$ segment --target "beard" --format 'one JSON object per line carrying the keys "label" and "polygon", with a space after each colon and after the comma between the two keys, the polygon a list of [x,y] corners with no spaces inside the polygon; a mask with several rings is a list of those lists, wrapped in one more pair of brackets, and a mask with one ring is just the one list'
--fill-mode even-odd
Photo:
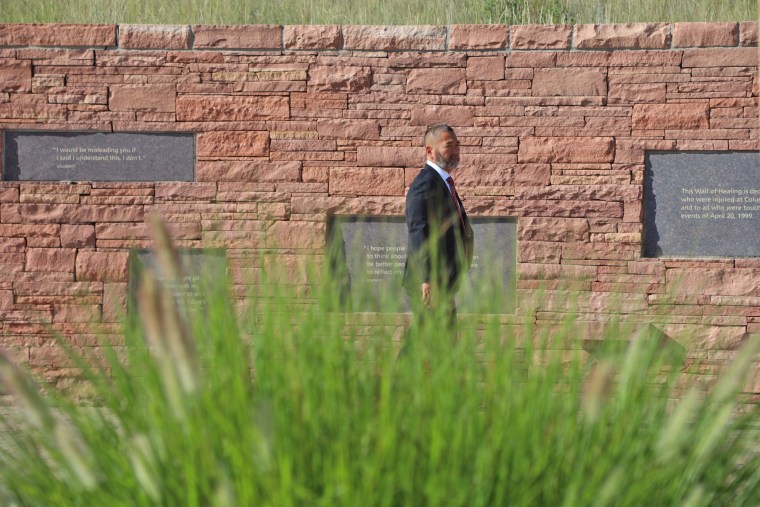
{"label": "beard", "polygon": [[451,155],[448,159],[441,152],[435,152],[435,163],[442,169],[448,171],[456,168],[459,164],[461,158],[457,155]]}

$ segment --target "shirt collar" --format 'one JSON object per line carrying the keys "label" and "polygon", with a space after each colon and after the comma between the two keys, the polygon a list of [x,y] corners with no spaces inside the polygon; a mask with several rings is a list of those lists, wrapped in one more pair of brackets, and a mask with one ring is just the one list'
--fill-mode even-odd
{"label": "shirt collar", "polygon": [[440,176],[448,186],[448,184],[447,180],[450,176],[450,174],[446,171],[433,162],[429,160],[427,160],[427,165],[431,166]]}

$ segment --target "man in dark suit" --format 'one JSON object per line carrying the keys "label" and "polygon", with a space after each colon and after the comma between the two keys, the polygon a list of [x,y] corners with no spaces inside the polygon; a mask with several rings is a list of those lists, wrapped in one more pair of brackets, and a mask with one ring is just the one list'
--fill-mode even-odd
{"label": "man in dark suit", "polygon": [[460,161],[459,142],[452,128],[447,125],[436,125],[427,130],[424,140],[427,163],[412,183],[406,198],[406,222],[408,230],[407,260],[404,275],[404,285],[408,293],[417,321],[432,309],[439,308],[444,310],[447,323],[453,329],[456,319],[454,296],[461,278],[470,267],[473,253],[473,231],[452,177]]}

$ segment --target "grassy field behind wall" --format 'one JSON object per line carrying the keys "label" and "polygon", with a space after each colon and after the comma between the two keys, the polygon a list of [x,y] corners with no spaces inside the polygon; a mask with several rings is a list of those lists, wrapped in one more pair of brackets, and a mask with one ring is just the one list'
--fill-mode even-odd
{"label": "grassy field behind wall", "polygon": [[76,23],[257,24],[434,24],[481,23],[521,24],[548,23],[554,24],[700,21],[745,21],[757,19],[757,0],[682,0],[674,1],[652,0],[446,0],[442,1],[420,0],[288,0],[271,1],[225,0],[35,0],[26,2],[15,0],[0,0],[0,22],[39,23],[57,22]]}

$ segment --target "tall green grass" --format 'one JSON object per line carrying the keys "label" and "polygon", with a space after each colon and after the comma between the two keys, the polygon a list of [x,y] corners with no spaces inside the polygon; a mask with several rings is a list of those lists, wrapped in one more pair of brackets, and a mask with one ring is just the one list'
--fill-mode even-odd
{"label": "tall green grass", "polygon": [[[0,458],[0,504],[32,506],[425,506],[754,506],[760,502],[760,436],[750,428],[758,415],[757,406],[738,409],[737,396],[760,341],[752,340],[705,398],[696,389],[673,401],[683,387],[683,356],[666,352],[645,334],[621,327],[618,333],[635,336],[623,351],[602,351],[591,358],[577,344],[571,321],[540,333],[526,326],[505,327],[494,317],[452,335],[434,318],[409,332],[414,344],[403,358],[397,360],[393,326],[377,326],[368,334],[360,332],[368,316],[342,314],[337,296],[328,283],[313,282],[308,305],[265,274],[261,291],[248,301],[247,310],[238,317],[223,292],[210,294],[206,312],[191,320],[162,286],[146,277],[126,329],[125,355],[107,347],[104,361],[81,360],[79,364],[92,387],[92,406],[83,406],[54,391],[43,396],[27,374],[0,358],[0,379],[5,390],[14,394],[20,417]],[[172,249],[166,245],[159,256],[166,273],[180,276]]]}
{"label": "tall green grass", "polygon": [[92,23],[147,23],[256,24],[263,23],[286,24],[430,24],[485,23],[521,24],[542,23],[619,23],[649,21],[732,21],[757,19],[757,8],[755,0],[685,0],[674,2],[656,0],[477,0],[470,2],[448,0],[435,2],[422,0],[282,0],[278,2],[253,2],[244,0],[40,0],[21,2],[14,0],[0,0],[0,22],[36,23],[41,22]]}

